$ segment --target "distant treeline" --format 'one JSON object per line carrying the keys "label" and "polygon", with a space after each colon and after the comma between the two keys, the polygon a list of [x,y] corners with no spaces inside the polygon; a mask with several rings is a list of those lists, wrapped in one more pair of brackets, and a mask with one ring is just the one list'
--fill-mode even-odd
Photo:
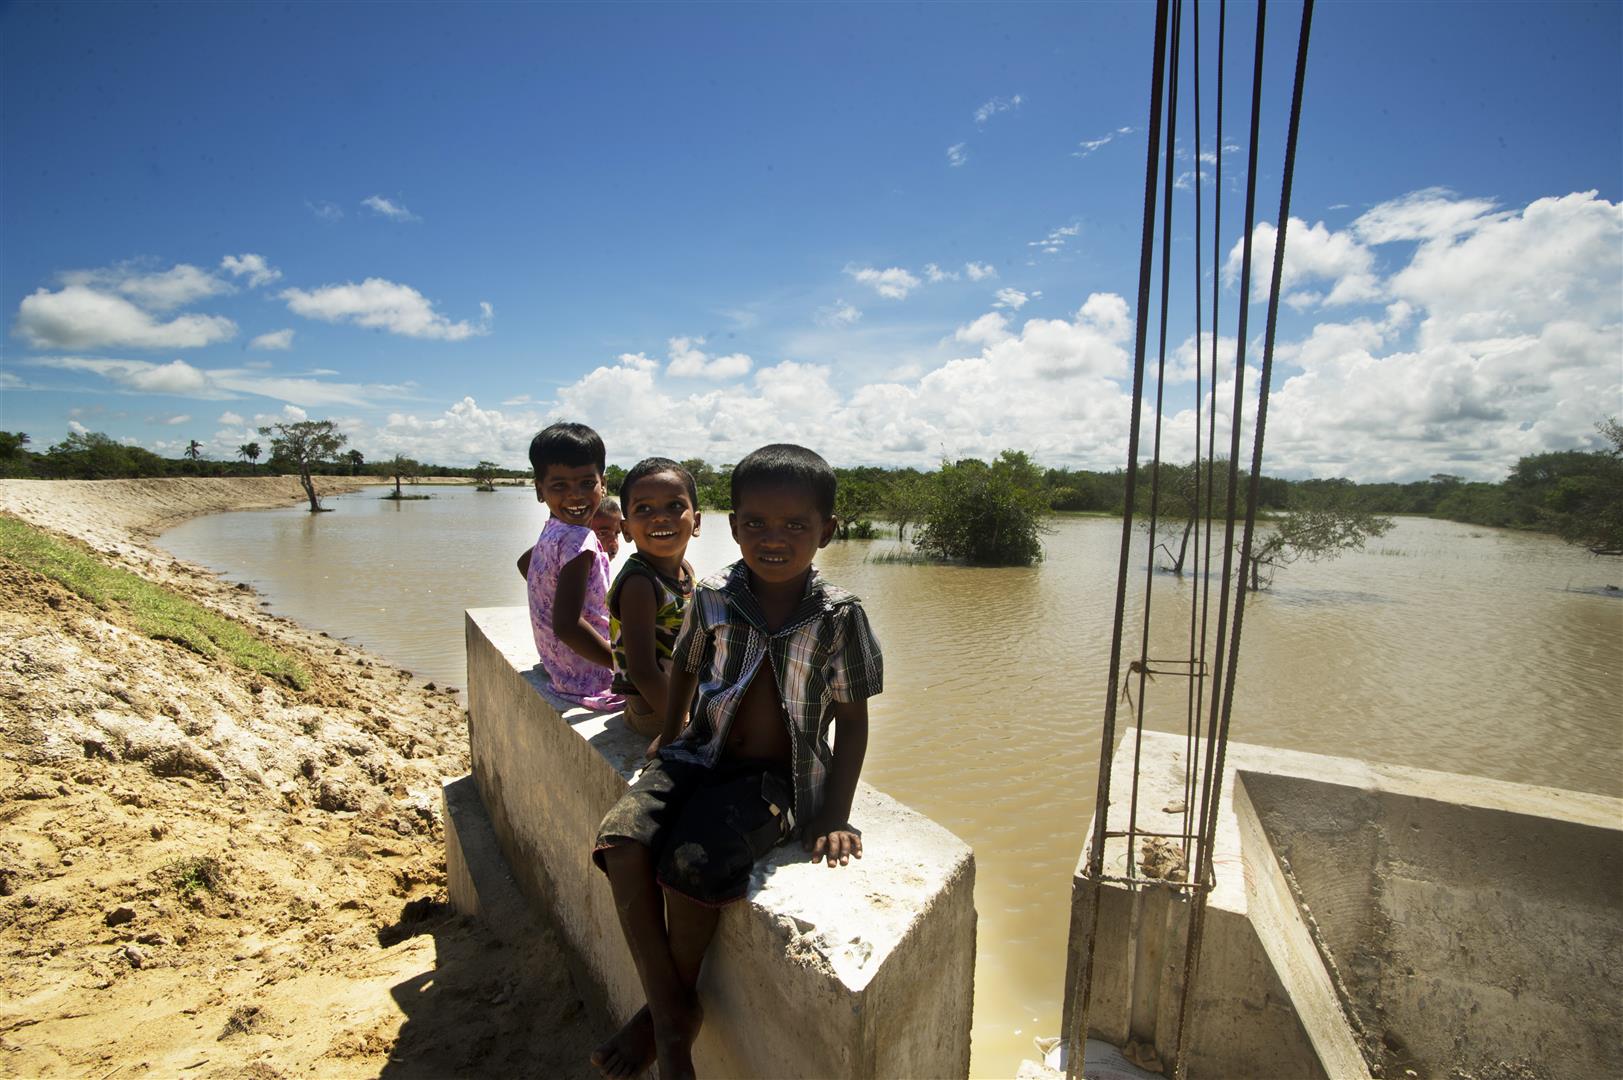
{"label": "distant treeline", "polygon": [[[1331,503],[1375,513],[1425,515],[1481,525],[1554,531],[1565,538],[1604,551],[1623,524],[1623,431],[1614,419],[1599,426],[1611,445],[1598,451],[1558,451],[1524,456],[1500,483],[1473,482],[1447,473],[1412,482],[1355,483],[1344,479],[1291,480],[1264,476],[1259,489],[1261,510],[1275,512]],[[83,479],[171,476],[245,476],[298,471],[295,463],[279,461],[273,452],[262,464],[258,443],[244,444],[235,461],[209,460],[194,441],[185,457],[167,458],[98,433],[75,433],[40,453],[30,449],[27,435],[0,431],[0,476]],[[858,466],[839,469],[839,515],[851,525],[875,518],[905,525],[923,520],[939,470]],[[1125,470],[1044,469],[1019,453],[1010,456],[1020,487],[1033,503],[1052,511],[1119,515],[1124,508]],[[368,463],[359,451],[350,450],[331,461],[312,463],[311,471],[320,475],[374,475],[416,480],[469,475],[477,471],[497,481],[524,482],[531,474],[482,462],[479,467],[433,465],[399,457]],[[1158,487],[1163,514],[1186,517],[1192,505],[1202,514],[1207,503],[1206,468],[1197,480],[1190,466],[1163,463],[1159,472],[1142,469],[1137,482],[1137,513],[1147,511],[1152,489]],[[715,466],[698,458],[682,462],[696,476],[702,506],[721,509],[728,505],[731,464]],[[1218,464],[1218,489],[1210,493],[1215,514],[1222,516],[1225,496]],[[609,493],[617,493],[624,469],[610,465],[606,479]]]}

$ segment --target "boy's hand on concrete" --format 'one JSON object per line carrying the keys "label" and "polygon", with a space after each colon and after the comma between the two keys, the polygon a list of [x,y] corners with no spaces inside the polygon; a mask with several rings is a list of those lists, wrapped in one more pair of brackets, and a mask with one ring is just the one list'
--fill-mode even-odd
{"label": "boy's hand on concrete", "polygon": [[816,863],[825,859],[830,870],[848,864],[851,857],[860,859],[862,855],[861,834],[847,823],[828,825],[815,821],[806,832],[802,847],[812,852],[811,862]]}

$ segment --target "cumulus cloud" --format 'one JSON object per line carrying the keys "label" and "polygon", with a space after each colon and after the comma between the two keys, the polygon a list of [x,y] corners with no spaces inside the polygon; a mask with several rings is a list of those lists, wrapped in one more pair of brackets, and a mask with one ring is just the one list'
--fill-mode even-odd
{"label": "cumulus cloud", "polygon": [[250,342],[248,347],[259,350],[290,350],[295,333],[294,329],[288,328],[256,336]]}
{"label": "cumulus cloud", "polygon": [[379,195],[372,195],[362,201],[362,205],[377,215],[398,222],[411,222],[421,220],[402,204]]}
{"label": "cumulus cloud", "polygon": [[14,332],[38,348],[91,349],[124,347],[148,349],[200,347],[228,340],[236,334],[236,324],[223,316],[184,314],[165,322],[125,297],[83,284],[69,284],[54,293],[42,287],[20,301]]}
{"label": "cumulus cloud", "polygon": [[217,424],[232,426],[241,426],[244,422],[243,418],[238,414],[231,411],[225,411],[217,419]]}
{"label": "cumulus cloud", "polygon": [[1029,301],[1030,297],[1027,293],[1011,287],[1005,287],[997,291],[993,307],[1004,308],[1017,311]]}
{"label": "cumulus cloud", "polygon": [[[1294,296],[1297,305],[1310,296],[1302,289],[1311,282],[1326,282],[1332,284],[1323,302],[1328,306],[1375,301],[1383,296],[1375,271],[1374,253],[1349,231],[1331,231],[1322,221],[1310,226],[1300,218],[1290,218],[1281,285],[1282,293]],[[1251,282],[1253,299],[1266,299],[1270,286],[1277,231],[1273,223],[1261,222],[1254,227]],[[1243,238],[1234,244],[1223,266],[1224,281],[1235,283],[1243,264]]]}
{"label": "cumulus cloud", "polygon": [[866,267],[846,266],[844,272],[860,283],[869,286],[881,297],[889,299],[904,299],[921,284],[921,280],[910,272],[900,267],[892,267],[882,270]]}
{"label": "cumulus cloud", "polygon": [[178,264],[168,270],[159,272],[143,272],[131,263],[104,269],[68,271],[60,275],[62,283],[69,286],[81,286],[100,292],[123,296],[144,309],[155,312],[166,312],[212,296],[234,291],[232,286],[208,271],[189,264]]}
{"label": "cumulus cloud", "polygon": [[[738,353],[712,358],[697,347],[704,344],[704,338],[674,337],[669,339],[667,373],[675,377],[698,378],[717,380],[736,378],[748,373],[752,365],[751,358],[747,354]],[[622,365],[646,371],[647,358],[639,354],[624,354],[621,358]]]}
{"label": "cumulus cloud", "polygon": [[250,287],[255,288],[274,282],[282,277],[282,272],[270,266],[262,255],[246,253],[240,256],[227,255],[222,259],[221,268],[236,277],[246,277]]}
{"label": "cumulus cloud", "polygon": [[309,291],[290,287],[279,294],[294,314],[329,322],[349,322],[363,327],[386,330],[403,336],[454,341],[489,333],[493,310],[488,303],[481,303],[482,318],[478,323],[453,322],[433,309],[432,303],[414,288],[379,278],[369,278],[362,282],[323,286]]}
{"label": "cumulus cloud", "polygon": [[960,167],[968,161],[967,143],[961,142],[950,146],[946,149],[946,156],[950,167]]}
{"label": "cumulus cloud", "polygon": [[366,407],[375,405],[379,399],[411,397],[416,393],[411,385],[340,383],[325,380],[320,371],[300,376],[278,376],[244,368],[201,369],[178,359],[166,364],[137,360],[54,356],[31,359],[24,362],[46,368],[92,374],[105,379],[123,392],[162,394],[208,400],[230,399],[251,396],[267,397],[304,407],[327,407],[335,405]]}
{"label": "cumulus cloud", "polygon": [[977,125],[984,125],[995,115],[1018,108],[1024,102],[1021,94],[1016,94],[1009,98],[993,97],[975,110],[974,118]]}
{"label": "cumulus cloud", "polygon": [[960,275],[954,271],[943,270],[940,266],[934,263],[927,263],[923,269],[926,280],[931,283],[937,283],[949,280],[957,281]]}
{"label": "cumulus cloud", "polygon": [[989,278],[997,277],[997,271],[992,265],[974,262],[967,262],[964,266],[964,272],[970,281],[978,281]]}

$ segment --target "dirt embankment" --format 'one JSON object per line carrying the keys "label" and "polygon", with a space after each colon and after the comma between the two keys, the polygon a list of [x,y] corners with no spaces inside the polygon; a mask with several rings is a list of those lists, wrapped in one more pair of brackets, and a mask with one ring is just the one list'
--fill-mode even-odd
{"label": "dirt embankment", "polygon": [[0,481],[0,510],[88,544],[105,561],[171,588],[241,623],[306,666],[312,679],[304,692],[135,632],[121,610],[97,608],[60,584],[0,558],[0,1076],[296,1076],[590,1075],[585,1057],[600,1026],[570,985],[558,940],[546,929],[515,948],[451,913],[445,904],[439,784],[467,771],[465,714],[447,688],[430,688],[376,657],[263,611],[248,588],[230,586],[143,543],[162,528],[198,513],[295,503],[303,497],[294,477],[90,482]]}

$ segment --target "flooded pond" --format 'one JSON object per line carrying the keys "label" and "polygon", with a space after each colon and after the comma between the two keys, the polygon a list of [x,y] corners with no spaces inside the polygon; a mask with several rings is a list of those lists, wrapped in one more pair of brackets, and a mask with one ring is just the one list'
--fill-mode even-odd
{"label": "flooded pond", "polygon": [[[1061,519],[1046,538],[1046,560],[1032,569],[978,569],[874,562],[895,540],[835,542],[818,559],[827,576],[863,596],[886,656],[886,691],[871,704],[872,730],[865,780],[951,829],[975,848],[979,921],[972,1072],[980,1076],[1012,1076],[1034,1037],[1059,1033],[1070,881],[1091,810],[1109,653],[1119,520]],[[1248,600],[1232,728],[1234,740],[1623,796],[1623,599],[1602,587],[1623,584],[1623,561],[1597,559],[1549,538],[1415,518],[1403,518],[1365,553],[1282,569],[1271,589]],[[384,502],[376,489],[328,500],[336,512],[314,516],[298,509],[223,514],[182,524],[159,541],[170,552],[256,586],[278,612],[359,644],[440,684],[464,687],[463,608],[523,604],[524,588],[513,562],[539,531],[544,514],[530,489],[425,488],[429,501]],[[1186,649],[1188,596],[1196,582],[1160,575],[1156,583],[1153,656]],[[723,514],[708,514],[688,556],[702,575],[738,557]],[[1182,690],[1152,688],[1151,724],[1183,731]]]}

